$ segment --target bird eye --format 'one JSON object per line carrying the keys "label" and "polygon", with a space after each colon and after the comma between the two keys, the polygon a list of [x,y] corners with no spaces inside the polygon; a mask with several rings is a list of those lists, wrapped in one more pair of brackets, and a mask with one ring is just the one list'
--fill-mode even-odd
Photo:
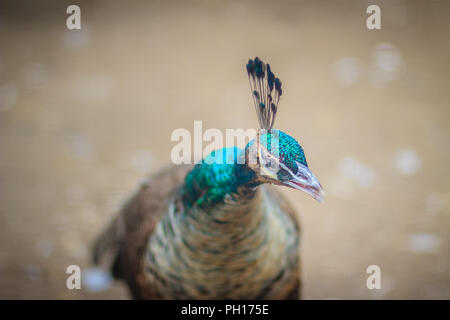
{"label": "bird eye", "polygon": [[281,169],[277,172],[277,176],[278,180],[283,181],[289,180],[290,179],[290,175],[289,172],[283,169]]}

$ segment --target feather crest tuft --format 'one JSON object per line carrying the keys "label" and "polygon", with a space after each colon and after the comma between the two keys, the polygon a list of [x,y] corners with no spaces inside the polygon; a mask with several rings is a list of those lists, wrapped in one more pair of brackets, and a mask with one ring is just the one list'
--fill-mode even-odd
{"label": "feather crest tuft", "polygon": [[250,59],[246,66],[255,107],[261,129],[271,130],[273,127],[279,101],[282,94],[282,81],[274,75],[269,64],[265,64],[262,60],[257,57],[254,60]]}

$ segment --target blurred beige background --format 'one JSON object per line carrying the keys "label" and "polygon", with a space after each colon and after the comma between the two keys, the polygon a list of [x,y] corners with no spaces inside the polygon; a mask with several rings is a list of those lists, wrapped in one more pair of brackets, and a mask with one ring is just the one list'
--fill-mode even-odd
{"label": "blurred beige background", "polygon": [[[284,92],[275,126],[298,138],[305,150],[309,165],[327,191],[326,201],[320,205],[303,193],[282,189],[299,210],[302,220],[303,297],[309,299],[450,299],[450,173],[448,166],[450,159],[450,62],[450,2],[442,1],[191,1],[76,1],[81,8],[82,29],[70,31],[66,29],[66,8],[73,1],[1,1],[0,13],[0,298],[128,298],[124,285],[91,276],[81,290],[66,290],[66,267],[74,263],[88,269],[91,242],[146,175],[170,164],[171,132],[180,127],[193,130],[193,120],[203,120],[204,128],[248,128],[257,126],[244,64],[256,55],[269,62],[283,81]],[[369,31],[366,27],[366,7],[373,2],[381,6],[382,30]],[[366,268],[373,263],[381,268],[381,290],[368,290]]]}

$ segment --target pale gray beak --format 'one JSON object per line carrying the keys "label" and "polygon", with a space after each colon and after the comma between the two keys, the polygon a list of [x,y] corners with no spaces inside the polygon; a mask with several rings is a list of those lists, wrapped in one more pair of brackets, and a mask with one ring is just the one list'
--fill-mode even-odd
{"label": "pale gray beak", "polygon": [[307,167],[297,161],[298,171],[295,175],[291,171],[291,179],[287,181],[283,181],[282,184],[295,189],[304,191],[318,201],[321,202],[323,201],[325,194],[322,187],[317,179]]}

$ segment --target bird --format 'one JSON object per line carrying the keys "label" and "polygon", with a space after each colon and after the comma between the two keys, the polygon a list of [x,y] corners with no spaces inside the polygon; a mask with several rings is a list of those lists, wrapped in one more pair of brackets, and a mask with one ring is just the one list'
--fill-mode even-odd
{"label": "bird", "polygon": [[297,140],[281,130],[273,128],[279,102],[282,95],[282,81],[273,73],[269,64],[257,57],[249,60],[246,66],[253,101],[259,124],[256,135],[244,148],[230,147],[215,150],[201,161],[195,164],[173,165],[151,176],[126,203],[120,212],[98,238],[93,249],[93,263],[110,268],[113,277],[126,282],[133,299],[301,299],[300,242],[300,225],[298,213],[279,191],[279,186],[284,186],[305,192],[321,203],[324,197],[324,191],[318,180],[309,169],[303,149]]}

